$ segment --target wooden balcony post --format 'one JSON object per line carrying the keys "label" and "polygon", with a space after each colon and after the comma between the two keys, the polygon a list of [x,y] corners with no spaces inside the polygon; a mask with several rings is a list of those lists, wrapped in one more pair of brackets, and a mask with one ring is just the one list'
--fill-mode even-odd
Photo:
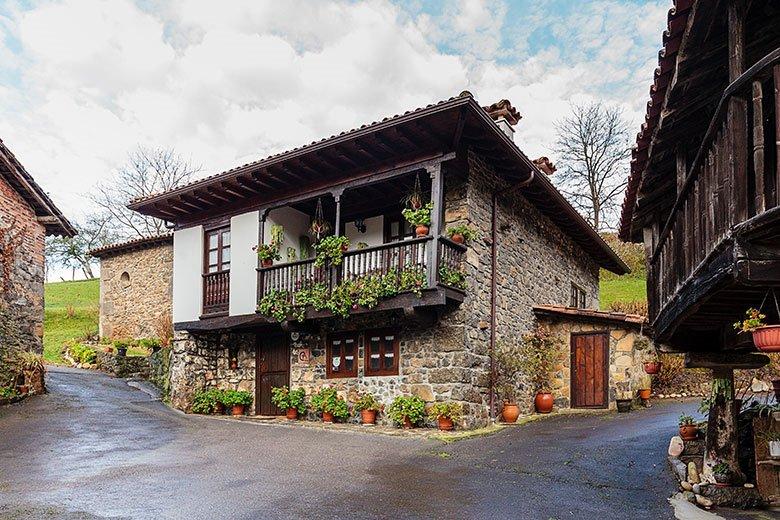
{"label": "wooden balcony post", "polygon": [[729,81],[733,83],[745,70],[745,0],[729,0],[728,5],[728,39],[729,59],[728,63],[729,69]]}
{"label": "wooden balcony post", "polygon": [[755,80],[752,85],[753,111],[753,152],[754,178],[755,194],[754,198],[755,208],[755,213],[759,214],[764,212],[766,207],[765,198],[764,173],[764,148],[763,109],[762,111],[763,95],[762,84],[760,80]]}
{"label": "wooden balcony post", "polygon": [[334,236],[340,236],[341,232],[341,198],[345,189],[340,190],[334,191],[331,192],[334,198],[336,206],[336,210],[334,230]]}
{"label": "wooden balcony post", "polygon": [[774,103],[775,129],[776,142],[775,163],[776,167],[775,176],[775,188],[776,196],[775,205],[780,207],[780,64],[773,66]]}
{"label": "wooden balcony post", "polygon": [[[258,247],[264,243],[264,232],[266,219],[270,210],[267,208],[259,210],[258,242]],[[264,271],[258,271],[257,294],[257,302],[261,299],[264,294]],[[260,267],[259,256],[256,260],[256,268]]]}
{"label": "wooden balcony post", "polygon": [[437,284],[438,258],[438,248],[439,238],[442,233],[443,197],[443,176],[441,170],[441,163],[436,163],[425,168],[431,179],[431,201],[433,204],[433,210],[431,214],[431,222],[430,231],[434,239],[428,246],[426,253],[426,264],[428,279],[428,286],[433,287]]}

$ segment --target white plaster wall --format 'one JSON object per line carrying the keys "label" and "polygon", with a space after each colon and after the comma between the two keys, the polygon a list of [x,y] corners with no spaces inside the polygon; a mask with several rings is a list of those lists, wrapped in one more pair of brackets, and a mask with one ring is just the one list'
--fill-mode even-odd
{"label": "white plaster wall", "polygon": [[296,259],[300,260],[299,237],[303,235],[307,235],[310,224],[310,217],[304,213],[293,208],[287,207],[282,207],[270,211],[266,219],[263,236],[264,243],[269,243],[271,239],[271,227],[276,224],[284,226],[284,241],[281,246],[280,253],[282,258],[280,262],[287,262],[287,247],[293,247],[296,251]]}
{"label": "white plaster wall", "polygon": [[384,241],[384,216],[379,216],[365,219],[366,233],[360,233],[355,226],[353,221],[347,222],[344,227],[345,229],[345,235],[350,239],[350,250],[355,250],[358,243],[362,242],[366,243],[370,247],[382,245]]}
{"label": "white plaster wall", "polygon": [[173,322],[176,323],[199,320],[202,309],[202,280],[204,249],[204,235],[202,226],[197,226],[180,230],[174,231],[173,272]]}
{"label": "white plaster wall", "polygon": [[250,314],[254,313],[257,305],[257,254],[253,248],[257,245],[259,232],[259,212],[255,211],[232,217],[230,225],[231,231],[231,254],[229,315],[233,316]]}

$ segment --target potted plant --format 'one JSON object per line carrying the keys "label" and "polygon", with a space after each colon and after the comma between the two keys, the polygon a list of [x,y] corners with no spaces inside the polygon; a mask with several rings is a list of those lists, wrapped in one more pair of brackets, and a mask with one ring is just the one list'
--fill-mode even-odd
{"label": "potted plant", "polygon": [[113,342],[115,347],[117,351],[117,356],[123,357],[127,355],[127,351],[134,341],[130,339],[118,339]]}
{"label": "potted plant", "polygon": [[446,431],[454,430],[454,423],[460,421],[463,409],[461,404],[449,402],[437,402],[432,405],[428,412],[429,418],[437,420],[439,430]]}
{"label": "potted plant", "polygon": [[238,390],[225,390],[222,396],[221,400],[225,407],[231,409],[231,415],[236,416],[244,415],[246,407],[251,405],[253,400],[250,392]]}
{"label": "potted plant", "polygon": [[192,412],[198,414],[210,414],[215,413],[219,415],[224,414],[224,404],[222,403],[223,391],[215,388],[208,389],[203,389],[195,392],[191,409]]}
{"label": "potted plant", "polygon": [[518,362],[521,368],[521,372],[528,378],[536,395],[534,401],[535,408],[538,413],[546,414],[552,412],[554,400],[550,390],[551,383],[556,367],[563,361],[563,352],[555,336],[547,328],[539,327],[532,332],[523,336],[518,351],[520,358]]}
{"label": "potted plant", "polygon": [[714,465],[712,467],[712,474],[717,486],[722,487],[726,487],[730,485],[732,476],[732,472],[730,466],[725,462],[716,460]]}
{"label": "potted plant", "polygon": [[333,387],[324,387],[312,395],[311,400],[311,405],[314,410],[322,413],[323,422],[328,423],[333,423],[334,419],[345,420],[349,417],[349,408],[345,400],[339,396],[337,390]]}
{"label": "potted plant", "polygon": [[306,410],[305,397],[305,389],[299,388],[290,391],[286,385],[281,387],[273,387],[271,390],[271,402],[278,408],[286,410],[286,418],[289,420],[296,420],[298,416],[304,414]]}
{"label": "potted plant", "polygon": [[639,390],[639,396],[642,401],[645,402],[649,401],[651,394],[651,382],[649,376],[644,376],[642,379],[641,386]]}
{"label": "potted plant", "polygon": [[520,357],[517,347],[513,343],[500,342],[496,347],[494,354],[495,368],[495,387],[499,397],[502,399],[503,405],[501,413],[501,420],[506,423],[516,423],[520,414],[520,409],[517,403],[517,382],[520,376],[522,369]]}
{"label": "potted plant", "polygon": [[763,320],[767,317],[755,308],[751,308],[746,311],[744,320],[734,323],[734,328],[744,332],[751,332],[755,347],[764,352],[780,352],[780,325],[766,325]]}
{"label": "potted plant", "polygon": [[350,241],[346,236],[337,236],[333,235],[324,238],[315,245],[314,248],[316,253],[315,264],[318,267],[323,267],[328,263],[336,266],[341,265],[343,258],[343,254],[349,249]]}
{"label": "potted plant", "polygon": [[370,393],[362,393],[355,403],[355,409],[361,412],[361,423],[364,425],[375,425],[377,413],[382,409],[382,406],[376,398]]}
{"label": "potted plant", "polygon": [[417,209],[411,208],[405,208],[402,212],[403,217],[413,226],[415,226],[415,232],[417,237],[423,237],[429,234],[431,219],[431,215],[433,208],[433,203],[431,202]]}
{"label": "potted plant", "polygon": [[692,441],[697,439],[699,430],[698,426],[696,423],[695,419],[691,416],[684,414],[680,416],[678,424],[679,426],[679,433],[681,438],[686,441]]}
{"label": "potted plant", "polygon": [[644,362],[643,367],[646,374],[650,375],[654,375],[660,372],[662,366],[662,362],[655,358]]}
{"label": "potted plant", "polygon": [[476,237],[476,233],[473,229],[466,225],[455,225],[447,228],[447,234],[450,239],[454,242],[460,244],[464,244],[468,241],[472,240]]}
{"label": "potted plant", "polygon": [[279,249],[273,244],[261,244],[255,248],[259,259],[260,259],[262,268],[267,268],[273,266],[273,261],[282,259],[279,253]]}
{"label": "potted plant", "polygon": [[396,397],[388,408],[387,412],[388,416],[392,419],[395,424],[403,425],[404,429],[409,429],[418,424],[425,416],[425,403],[420,397],[412,395],[413,396],[400,396]]}

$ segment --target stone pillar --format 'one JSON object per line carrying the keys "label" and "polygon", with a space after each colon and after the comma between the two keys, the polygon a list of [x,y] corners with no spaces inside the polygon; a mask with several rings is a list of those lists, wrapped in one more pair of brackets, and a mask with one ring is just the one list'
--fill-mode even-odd
{"label": "stone pillar", "polygon": [[724,462],[729,465],[732,473],[732,484],[739,485],[745,482],[745,477],[740,468],[738,454],[739,450],[738,437],[738,415],[741,403],[735,399],[733,369],[729,367],[713,368],[712,397],[713,401],[710,408],[706,437],[703,476],[713,483],[712,467],[719,462]]}

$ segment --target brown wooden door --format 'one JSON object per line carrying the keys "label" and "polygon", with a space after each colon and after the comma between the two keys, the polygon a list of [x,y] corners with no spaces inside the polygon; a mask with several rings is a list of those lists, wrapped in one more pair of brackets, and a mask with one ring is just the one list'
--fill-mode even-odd
{"label": "brown wooden door", "polygon": [[271,403],[271,388],[289,384],[289,347],[286,336],[258,336],[256,360],[256,408],[255,413],[259,415],[284,415],[287,410],[280,410]]}
{"label": "brown wooden door", "polygon": [[571,334],[571,395],[572,407],[581,408],[606,408],[608,404],[608,386],[609,340],[608,333]]}

